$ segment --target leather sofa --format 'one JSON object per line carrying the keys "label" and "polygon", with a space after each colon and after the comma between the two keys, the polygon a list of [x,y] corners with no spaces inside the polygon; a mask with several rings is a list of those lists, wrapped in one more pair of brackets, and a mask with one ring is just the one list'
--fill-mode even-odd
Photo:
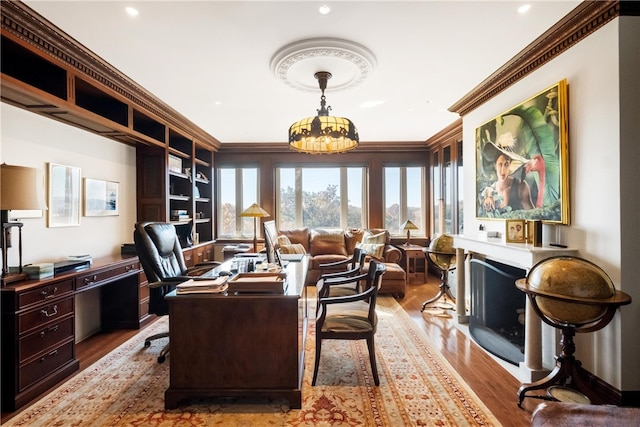
{"label": "leather sofa", "polygon": [[[291,245],[300,245],[309,256],[309,268],[306,280],[306,285],[315,285],[321,275],[320,264],[340,261],[350,258],[357,244],[363,244],[363,237],[372,236],[379,236],[382,232],[384,242],[382,251],[378,251],[377,258],[385,264],[386,271],[382,278],[382,283],[379,293],[390,294],[400,298],[404,297],[406,286],[406,273],[398,263],[402,256],[401,251],[390,244],[390,235],[386,229],[317,229],[301,228],[292,230],[279,230],[278,235],[287,237]],[[279,243],[278,247],[283,254],[288,252],[287,245]],[[368,261],[363,269],[368,270]]]}

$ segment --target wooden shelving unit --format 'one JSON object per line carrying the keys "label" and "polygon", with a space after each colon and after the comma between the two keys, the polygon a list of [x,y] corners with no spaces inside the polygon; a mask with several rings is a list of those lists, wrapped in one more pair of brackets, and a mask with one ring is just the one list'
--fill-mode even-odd
{"label": "wooden shelving unit", "polygon": [[[176,225],[191,221],[201,243],[213,240],[213,154],[221,146],[217,140],[87,49],[23,3],[2,1],[1,95],[4,102],[129,145],[136,146],[137,184],[137,221],[172,221],[172,211],[186,211],[185,218],[175,221]],[[180,159],[180,170],[169,171],[169,156]]]}

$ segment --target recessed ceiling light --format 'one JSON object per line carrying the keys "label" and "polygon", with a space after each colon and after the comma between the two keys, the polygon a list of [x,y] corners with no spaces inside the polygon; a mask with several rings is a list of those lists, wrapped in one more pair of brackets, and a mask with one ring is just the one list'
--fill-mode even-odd
{"label": "recessed ceiling light", "polygon": [[360,106],[362,108],[370,108],[375,107],[384,103],[386,101],[381,100],[378,100],[374,101],[369,101],[361,103]]}
{"label": "recessed ceiling light", "polygon": [[517,10],[519,14],[524,14],[530,10],[531,6],[530,4],[525,4],[521,6],[517,9]]}
{"label": "recessed ceiling light", "polygon": [[126,12],[131,16],[137,16],[139,13],[140,12],[136,9],[132,7],[126,7]]}
{"label": "recessed ceiling light", "polygon": [[329,6],[327,5],[321,5],[318,10],[320,14],[325,15],[329,14],[331,10]]}

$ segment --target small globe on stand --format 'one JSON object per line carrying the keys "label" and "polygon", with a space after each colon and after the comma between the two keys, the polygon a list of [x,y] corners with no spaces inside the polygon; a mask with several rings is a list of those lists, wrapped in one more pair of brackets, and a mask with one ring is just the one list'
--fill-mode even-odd
{"label": "small globe on stand", "polygon": [[441,270],[447,270],[456,262],[455,249],[453,246],[453,239],[450,235],[442,234],[431,241],[427,252],[432,262]]}
{"label": "small globe on stand", "polygon": [[556,357],[556,366],[548,376],[532,384],[522,384],[518,393],[520,407],[527,391],[545,388],[558,382],[564,387],[570,384],[575,390],[588,392],[589,387],[581,380],[578,368],[582,363],[574,358],[575,346],[573,339],[576,332],[586,333],[600,330],[611,321],[618,307],[631,303],[631,297],[625,293],[616,290],[610,277],[598,266],[584,259],[568,256],[547,258],[533,266],[526,278],[517,280],[516,287],[526,293],[536,314],[546,323],[562,331],[561,354]]}
{"label": "small globe on stand", "polygon": [[[446,234],[442,234],[431,241],[429,248],[424,250],[426,255],[441,272],[441,282],[438,294],[434,297],[426,301],[422,304],[421,311],[424,311],[427,306],[433,304],[433,308],[437,308],[445,310],[454,310],[455,308],[452,303],[447,302],[447,296],[454,304],[456,300],[452,294],[448,282],[449,269],[456,264],[456,252],[453,244],[453,240],[452,236]],[[444,300],[442,303],[435,304],[442,296]]]}

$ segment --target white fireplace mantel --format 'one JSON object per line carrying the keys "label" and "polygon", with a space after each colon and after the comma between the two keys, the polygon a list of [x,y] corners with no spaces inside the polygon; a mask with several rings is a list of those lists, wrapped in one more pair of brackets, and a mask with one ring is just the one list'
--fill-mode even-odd
{"label": "white fireplace mantel", "polygon": [[[528,273],[533,266],[544,259],[562,255],[577,256],[577,249],[546,246],[537,247],[526,243],[506,243],[500,238],[494,238],[480,239],[473,237],[461,235],[453,235],[453,244],[457,254],[456,267],[457,273],[456,295],[461,296],[466,295],[467,281],[472,288],[473,284],[466,276],[465,271],[469,271],[471,258],[475,256],[496,261],[522,269]],[[542,322],[532,309],[531,304],[527,299],[526,305],[524,362],[520,364],[519,375],[524,382],[533,382],[545,376],[548,372],[542,365]],[[469,318],[464,297],[458,297],[456,301],[456,308],[459,323],[468,323]]]}

